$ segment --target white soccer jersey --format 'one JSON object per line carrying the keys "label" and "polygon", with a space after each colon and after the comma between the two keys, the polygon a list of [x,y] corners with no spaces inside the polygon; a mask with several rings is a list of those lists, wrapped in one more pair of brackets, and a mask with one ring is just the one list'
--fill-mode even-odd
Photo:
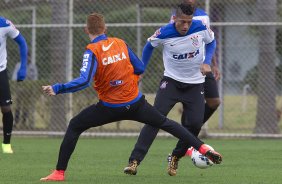
{"label": "white soccer jersey", "polygon": [[17,37],[19,34],[19,32],[11,22],[11,21],[8,20],[2,17],[0,17],[0,72],[6,69],[7,63],[7,58],[6,41],[7,37],[9,37],[13,39]]}
{"label": "white soccer jersey", "polygon": [[202,23],[202,21],[197,20],[193,20],[191,25],[186,35],[182,36],[177,31],[174,24],[169,24],[163,27],[156,31],[154,35],[149,38],[148,40],[154,48],[160,45],[164,46],[163,47],[163,53],[164,71],[164,75],[180,82],[193,84],[204,83],[205,78],[200,71],[200,65],[203,64],[205,57],[205,53],[204,51],[205,45],[211,43],[214,39],[214,33]]}

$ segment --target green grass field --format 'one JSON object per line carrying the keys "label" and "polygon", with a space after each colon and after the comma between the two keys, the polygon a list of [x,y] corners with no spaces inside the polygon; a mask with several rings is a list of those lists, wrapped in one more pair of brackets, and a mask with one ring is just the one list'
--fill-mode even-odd
{"label": "green grass field", "polygon": [[[71,159],[66,176],[66,183],[89,184],[89,183],[104,184],[169,184],[173,183],[206,184],[282,184],[282,140],[205,140],[205,142],[211,145],[224,156],[224,162],[220,165],[215,165],[207,169],[199,169],[192,165],[192,162],[186,157],[181,160],[179,167],[178,175],[174,177],[166,175],[166,157],[175,144],[176,139],[172,138],[158,138],[154,143],[149,153],[138,169],[138,174],[135,176],[124,175],[123,169],[127,164],[128,157],[135,142],[136,138],[81,138]],[[61,142],[61,138],[25,138],[13,137],[13,145],[15,153],[12,155],[0,154],[0,184],[24,184],[39,183],[40,178],[49,174],[50,170],[54,169],[56,163],[59,146]]]}

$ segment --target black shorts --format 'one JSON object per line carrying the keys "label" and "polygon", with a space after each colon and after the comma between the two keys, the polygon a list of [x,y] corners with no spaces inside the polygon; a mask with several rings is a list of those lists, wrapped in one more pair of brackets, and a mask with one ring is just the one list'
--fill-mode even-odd
{"label": "black shorts", "polygon": [[205,94],[205,98],[219,98],[219,95],[217,83],[212,73],[208,73],[205,78],[204,88]]}
{"label": "black shorts", "polygon": [[178,102],[182,103],[185,115],[187,117],[187,121],[181,123],[187,123],[184,125],[190,125],[194,127],[195,126],[201,125],[204,117],[204,109],[205,105],[204,96],[204,88],[202,83],[198,84],[189,84],[180,82],[173,79],[165,76],[161,81],[155,100],[154,105],[157,109],[161,113],[166,116],[174,106]]}
{"label": "black shorts", "polygon": [[5,70],[0,72],[0,106],[4,106],[12,104],[12,102],[9,83],[7,72],[6,68]]}

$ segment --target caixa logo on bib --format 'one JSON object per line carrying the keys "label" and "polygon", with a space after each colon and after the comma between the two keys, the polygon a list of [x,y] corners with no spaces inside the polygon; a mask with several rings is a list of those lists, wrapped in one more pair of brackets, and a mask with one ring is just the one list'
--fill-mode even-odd
{"label": "caixa logo on bib", "polygon": [[113,80],[115,81],[110,81],[110,85],[113,86],[117,86],[123,84],[123,81],[121,80]]}

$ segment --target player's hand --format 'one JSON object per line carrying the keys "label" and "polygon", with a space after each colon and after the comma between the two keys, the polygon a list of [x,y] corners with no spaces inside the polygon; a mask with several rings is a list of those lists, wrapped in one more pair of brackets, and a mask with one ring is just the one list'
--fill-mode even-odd
{"label": "player's hand", "polygon": [[216,81],[220,80],[221,76],[221,74],[219,68],[217,66],[213,66],[212,69],[212,71]]}
{"label": "player's hand", "polygon": [[52,87],[53,86],[47,85],[49,86],[42,86],[43,93],[44,93],[49,96],[53,96],[56,95]]}
{"label": "player's hand", "polygon": [[24,68],[22,69],[21,67],[17,73],[17,82],[20,82],[24,80],[26,76],[26,69]]}
{"label": "player's hand", "polygon": [[206,64],[202,64],[200,68],[201,73],[204,75],[206,75],[206,74],[211,72],[211,68],[210,65]]}

